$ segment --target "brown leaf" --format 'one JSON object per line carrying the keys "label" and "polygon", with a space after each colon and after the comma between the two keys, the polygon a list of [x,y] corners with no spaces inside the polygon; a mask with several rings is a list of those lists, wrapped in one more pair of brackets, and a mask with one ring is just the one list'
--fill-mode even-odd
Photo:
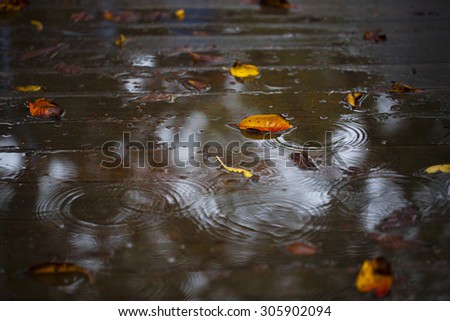
{"label": "brown leaf", "polygon": [[378,226],[379,230],[383,231],[401,228],[411,226],[415,224],[420,220],[421,216],[417,209],[412,206],[408,206],[401,209],[393,211],[388,217],[384,218]]}
{"label": "brown leaf", "polygon": [[393,92],[398,93],[417,92],[421,92],[424,90],[415,88],[409,85],[403,84],[399,82],[395,81],[391,81],[392,85],[391,85],[392,87],[390,91]]}
{"label": "brown leaf", "polygon": [[155,93],[140,97],[135,100],[137,102],[144,102],[142,103],[148,102],[152,102],[163,101],[172,102],[176,99],[175,98],[174,94],[166,93]]}
{"label": "brown leaf", "polygon": [[198,80],[190,79],[186,81],[186,84],[190,87],[194,89],[199,92],[207,91],[206,90],[210,87],[208,84]]}
{"label": "brown leaf", "polygon": [[49,47],[34,49],[26,52],[21,55],[19,59],[23,61],[34,58],[40,57],[45,59],[49,59],[57,55],[58,54],[60,50],[65,49],[69,47],[69,45],[65,43],[59,43],[55,45],[50,47]]}
{"label": "brown leaf", "polygon": [[296,255],[312,255],[316,254],[317,250],[314,246],[304,243],[298,242],[294,242],[296,243],[291,243],[284,246],[285,250],[290,253]]}
{"label": "brown leaf", "polygon": [[404,249],[417,248],[421,246],[421,244],[414,241],[405,240],[404,238],[400,236],[384,234],[374,233],[369,233],[368,236],[371,240],[375,241],[384,247],[388,248],[397,249]]}
{"label": "brown leaf", "polygon": [[291,4],[286,0],[260,0],[260,5],[262,6],[266,6],[281,9],[287,9],[291,8]]}
{"label": "brown leaf", "polygon": [[301,169],[312,170],[316,170],[317,166],[315,162],[309,156],[307,151],[303,151],[301,152],[295,152],[290,155],[291,160]]}
{"label": "brown leaf", "polygon": [[67,64],[63,62],[60,62],[53,67],[54,70],[65,74],[79,74],[83,69],[83,68],[77,65],[73,64]]}
{"label": "brown leaf", "polygon": [[117,13],[113,13],[109,10],[105,10],[102,14],[103,19],[116,22],[130,22],[138,20],[138,16],[135,12],[131,11],[122,11]]}
{"label": "brown leaf", "polygon": [[28,272],[32,275],[53,275],[74,273],[77,274],[82,274],[86,276],[88,280],[91,285],[94,281],[93,276],[91,272],[84,268],[72,263],[46,263],[31,267]]}
{"label": "brown leaf", "polygon": [[93,20],[94,16],[85,11],[79,11],[71,14],[70,18],[72,21],[77,23],[83,21],[88,21]]}
{"label": "brown leaf", "polygon": [[375,31],[365,31],[363,36],[364,40],[368,41],[372,41],[376,43],[383,42],[387,40],[387,38],[385,34],[381,34],[381,30],[377,30]]}
{"label": "brown leaf", "polygon": [[194,63],[201,63],[199,62],[206,63],[215,63],[219,62],[223,60],[223,57],[221,56],[217,56],[202,54],[200,54],[190,51],[188,52],[192,59]]}

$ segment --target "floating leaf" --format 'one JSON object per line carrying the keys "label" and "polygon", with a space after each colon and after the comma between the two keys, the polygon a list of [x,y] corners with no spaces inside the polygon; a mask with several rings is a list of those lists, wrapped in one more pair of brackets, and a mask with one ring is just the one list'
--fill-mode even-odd
{"label": "floating leaf", "polygon": [[185,10],[183,9],[179,9],[175,11],[174,14],[177,19],[181,21],[184,20],[185,16]]}
{"label": "floating leaf", "polygon": [[311,170],[315,170],[318,168],[316,163],[315,163],[313,159],[310,158],[307,151],[303,151],[301,152],[293,152],[290,156],[291,160],[301,169]]}
{"label": "floating leaf", "polygon": [[450,164],[442,164],[440,165],[434,165],[427,168],[424,171],[429,174],[433,174],[439,172],[445,173],[449,173],[450,171]]}
{"label": "floating leaf", "polygon": [[239,78],[256,77],[259,75],[259,71],[257,67],[253,65],[249,64],[244,64],[238,61],[233,64],[234,65],[230,68],[230,72],[234,77]]}
{"label": "floating leaf", "polygon": [[94,17],[90,14],[85,11],[80,11],[71,14],[70,18],[72,21],[77,23],[83,21],[89,21],[93,19]]}
{"label": "floating leaf", "polygon": [[297,255],[312,255],[316,254],[317,250],[315,247],[308,244],[303,243],[299,242],[294,242],[296,243],[292,243],[285,245],[285,250],[292,254]]}
{"label": "floating leaf", "polygon": [[69,47],[69,45],[65,43],[59,43],[55,45],[50,47],[49,47],[34,49],[26,52],[21,55],[20,58],[21,61],[27,60],[33,58],[41,57],[45,59],[48,59],[53,57],[57,55],[59,52],[61,50]]}
{"label": "floating leaf", "polygon": [[353,92],[347,94],[345,100],[351,107],[355,108],[359,107],[362,100],[365,94],[361,92]]}
{"label": "floating leaf", "polygon": [[67,74],[79,74],[83,69],[83,68],[77,65],[73,64],[67,64],[63,62],[61,62],[57,64],[52,68],[56,71]]}
{"label": "floating leaf", "polygon": [[265,6],[282,9],[287,9],[291,8],[291,4],[286,0],[260,0],[260,5]]}
{"label": "floating leaf", "polygon": [[390,91],[393,92],[398,93],[415,92],[419,92],[423,91],[423,90],[415,88],[409,85],[403,84],[399,82],[395,81],[391,81],[392,85],[391,85],[392,87]]}
{"label": "floating leaf", "polygon": [[23,9],[29,4],[28,1],[24,0],[7,0],[0,2],[0,12],[17,12]]}
{"label": "floating leaf", "polygon": [[31,20],[30,22],[34,27],[37,31],[42,31],[44,27],[43,28],[43,24],[40,21],[36,20]]}
{"label": "floating leaf", "polygon": [[246,178],[250,178],[254,175],[249,171],[244,169],[235,168],[226,166],[218,156],[216,156],[216,157],[224,169],[225,169],[230,172],[240,173],[244,175]]}
{"label": "floating leaf", "polygon": [[372,292],[378,297],[382,297],[386,296],[389,292],[392,286],[394,279],[391,270],[390,264],[384,257],[379,257],[371,260],[365,260],[357,276],[355,284],[358,291],[365,293],[368,292]]}
{"label": "floating leaf", "polygon": [[103,10],[102,15],[103,19],[110,21],[119,22],[127,22],[134,21],[138,19],[138,17],[135,12],[131,11],[122,11],[118,13],[112,13],[112,12],[108,10]]}
{"label": "floating leaf", "polygon": [[241,130],[253,130],[261,132],[278,132],[285,131],[293,127],[284,117],[278,114],[258,114],[260,115],[255,115],[244,118],[238,125],[230,124],[231,126],[239,128]]}
{"label": "floating leaf", "polygon": [[209,85],[201,81],[192,79],[188,79],[186,82],[187,85],[192,88],[199,92],[202,92],[206,90],[210,87]]}
{"label": "floating leaf", "polygon": [[214,56],[210,55],[200,54],[190,51],[188,52],[192,59],[194,63],[204,62],[205,63],[213,63],[218,62],[223,60],[223,57],[221,56]]}
{"label": "floating leaf", "polygon": [[418,211],[414,206],[408,206],[398,210],[396,210],[388,216],[382,220],[378,227],[382,231],[400,228],[407,227],[413,225],[419,221],[421,217],[420,213]]}
{"label": "floating leaf", "polygon": [[32,267],[28,271],[32,275],[45,275],[60,274],[79,273],[85,275],[91,285],[94,281],[93,274],[86,269],[75,264],[71,263],[47,263]]}
{"label": "floating leaf", "polygon": [[119,47],[123,46],[126,41],[126,37],[122,34],[120,34],[120,35],[116,40],[115,38],[114,44]]}
{"label": "floating leaf", "polygon": [[43,89],[43,87],[39,85],[28,85],[26,86],[17,86],[15,89],[20,92],[32,92],[39,91]]}
{"label": "floating leaf", "polygon": [[135,100],[137,102],[143,103],[150,102],[164,101],[169,102],[174,102],[177,97],[176,95],[168,93],[155,93],[140,97]]}
{"label": "floating leaf", "polygon": [[381,34],[381,30],[377,30],[375,31],[365,31],[363,36],[364,40],[368,41],[372,41],[376,43],[383,42],[387,40],[387,38],[385,34]]}
{"label": "floating leaf", "polygon": [[45,98],[40,98],[33,102],[29,102],[29,107],[31,115],[33,116],[45,118],[56,118],[61,116],[64,110],[63,108],[56,104]]}
{"label": "floating leaf", "polygon": [[384,247],[388,248],[397,249],[419,248],[422,244],[420,244],[414,241],[405,240],[404,238],[400,236],[383,234],[373,233],[369,233],[368,237],[372,240],[375,241]]}

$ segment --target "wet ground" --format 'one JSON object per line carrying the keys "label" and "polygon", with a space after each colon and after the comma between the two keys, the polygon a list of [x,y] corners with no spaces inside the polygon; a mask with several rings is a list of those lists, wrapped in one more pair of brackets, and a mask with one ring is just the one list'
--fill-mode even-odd
{"label": "wet ground", "polygon": [[[450,141],[450,43],[450,4],[438,0],[424,1],[301,1],[288,11],[263,9],[250,1],[41,1],[34,1],[21,12],[0,14],[0,299],[205,300],[357,300],[374,299],[373,294],[360,294],[353,283],[363,260],[383,256],[390,262],[395,281],[387,300],[450,300],[450,174],[423,172],[428,166],[449,163]],[[229,127],[250,114],[282,113],[296,128],[278,137],[266,139]],[[66,109],[61,119],[43,119],[30,116],[26,103],[45,96]],[[65,261],[84,268],[86,272],[30,276],[31,266]],[[236,80],[227,70],[237,60],[259,66],[261,74],[257,79]],[[254,175],[252,179],[221,169],[214,157],[217,153],[230,166],[250,169]],[[343,102],[346,94],[356,91],[365,95],[356,109]],[[402,93],[392,92],[391,80],[414,86],[418,91]],[[17,92],[15,87],[43,84],[43,92]],[[363,40],[365,31],[378,32],[386,41]],[[295,254],[285,245],[304,244],[308,250]],[[173,17],[174,10],[185,8],[185,19]],[[122,33],[127,41],[120,47],[113,43]],[[29,22],[36,19],[44,25],[42,31]],[[192,53],[200,54],[203,61],[194,61]]]}

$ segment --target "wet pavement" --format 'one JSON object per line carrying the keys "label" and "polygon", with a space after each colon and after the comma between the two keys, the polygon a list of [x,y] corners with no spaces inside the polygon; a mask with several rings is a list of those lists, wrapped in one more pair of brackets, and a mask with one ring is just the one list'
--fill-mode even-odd
{"label": "wet pavement", "polygon": [[[41,1],[34,1],[19,13],[0,13],[0,299],[7,300],[351,300],[375,299],[374,295],[357,292],[354,280],[364,260],[382,256],[391,263],[395,282],[386,300],[450,300],[450,174],[425,172],[428,166],[449,163],[450,141],[450,43],[450,4],[443,1],[380,1],[362,4],[358,1],[297,1],[289,11],[264,8],[250,1],[132,1]],[[295,128],[277,137],[264,137],[230,128],[248,115],[272,113],[284,115]],[[65,109],[61,119],[33,118],[26,104],[44,96]],[[80,273],[29,274],[29,269],[40,264],[69,262],[85,269]],[[236,60],[258,66],[261,75],[255,79],[235,79],[228,71]],[[230,166],[252,170],[252,179],[220,168],[216,154]],[[347,93],[362,92],[363,98],[355,109],[344,102]],[[292,253],[286,245],[299,243],[311,248],[313,253]],[[392,80],[418,89],[406,93],[392,91]],[[386,41],[363,40],[366,31],[386,35]],[[18,92],[16,86],[43,85],[41,92]],[[185,19],[178,19],[173,12],[185,8]],[[114,43],[123,34],[126,40],[120,47]],[[40,31],[31,19],[44,24]]]}

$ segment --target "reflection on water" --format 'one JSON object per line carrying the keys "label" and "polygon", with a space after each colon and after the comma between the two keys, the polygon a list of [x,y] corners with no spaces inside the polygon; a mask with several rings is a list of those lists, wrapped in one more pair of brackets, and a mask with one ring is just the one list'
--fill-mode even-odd
{"label": "reflection on water", "polygon": [[[449,299],[450,233],[450,182],[448,174],[424,174],[423,167],[448,162],[449,142],[447,42],[440,30],[449,30],[446,16],[414,16],[403,2],[379,5],[388,16],[372,14],[374,8],[330,1],[313,3],[278,14],[241,1],[188,4],[173,0],[157,2],[157,9],[145,3],[70,1],[61,6],[44,0],[0,24],[1,71],[0,132],[0,252],[0,299],[93,299],[136,300],[273,299],[298,300],[373,299],[357,292],[352,285],[362,260],[383,255],[392,263],[396,281],[390,299]],[[273,113],[284,114],[295,127],[282,135],[266,137],[244,133],[226,124],[236,124],[247,115]],[[72,262],[89,270],[96,281],[91,285],[80,275],[33,277],[23,273],[31,266],[47,262]],[[43,96],[55,98],[67,111],[61,120],[30,118],[25,102]],[[381,44],[363,42],[360,19],[389,30],[388,41]],[[257,65],[262,73],[258,79],[235,79],[228,71],[236,60]],[[127,21],[107,21],[97,14],[89,21],[67,21],[70,12],[88,8],[93,12],[108,10]],[[409,211],[421,214],[413,223],[382,232],[379,225],[396,213]],[[303,242],[317,247],[317,254],[305,257],[286,252],[286,243]],[[373,232],[400,238],[421,246],[409,248],[373,241]],[[426,89],[419,93],[390,93],[390,80],[396,80]],[[356,91],[367,93],[359,108],[351,109],[342,102],[345,94]],[[108,159],[101,148],[108,142],[118,142],[111,154],[123,161],[117,166],[99,166]],[[227,165],[250,170],[254,175],[251,180],[221,168],[215,159],[216,153]],[[27,28],[30,17],[45,21],[45,30],[31,38]],[[84,67],[79,74],[61,74],[53,67],[60,62]],[[45,92],[17,93],[15,85],[45,84]],[[53,56],[42,55],[42,42],[60,49]],[[172,15],[173,10],[186,6],[186,20],[180,21]],[[123,33],[129,41],[121,48],[114,46],[113,39]],[[412,33],[402,24],[411,19],[417,32]],[[210,58],[195,62],[189,51]],[[33,54],[38,53],[34,59],[21,60],[19,53]],[[64,47],[59,43],[64,29]]]}

